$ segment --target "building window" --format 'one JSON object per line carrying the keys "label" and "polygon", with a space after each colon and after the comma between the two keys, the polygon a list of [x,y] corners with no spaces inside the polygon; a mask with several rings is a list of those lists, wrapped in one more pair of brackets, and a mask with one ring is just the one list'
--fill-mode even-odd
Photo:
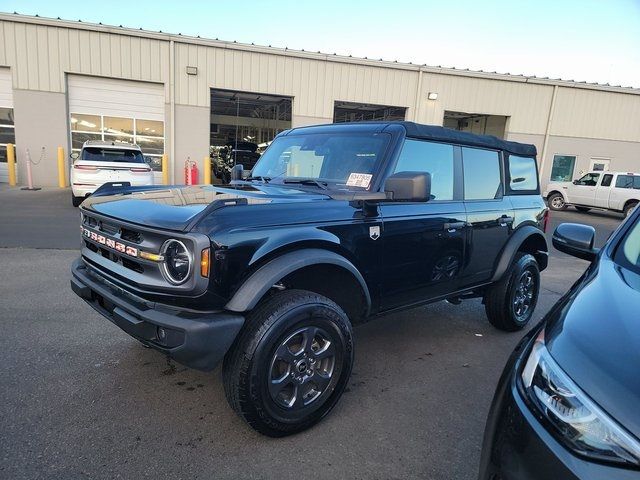
{"label": "building window", "polygon": [[15,144],[15,130],[13,114],[13,109],[6,107],[0,107],[0,162],[5,163],[7,162],[7,144]]}
{"label": "building window", "polygon": [[454,175],[453,146],[451,145],[415,140],[407,139],[404,144],[399,158],[395,168],[394,173],[407,171],[429,172],[431,176],[431,194],[434,200],[453,200],[453,195]]}
{"label": "building window", "polygon": [[156,171],[161,171],[162,165],[161,159],[164,152],[164,122],[153,120],[86,114],[72,113],[70,118],[71,128],[71,145],[72,151],[79,151],[86,140],[116,141],[139,145],[148,164]]}
{"label": "building window", "polygon": [[569,182],[572,180],[576,160],[576,156],[558,155],[554,155],[551,174],[550,180],[560,182]]}
{"label": "building window", "polygon": [[489,150],[463,147],[462,150],[464,177],[464,194],[465,200],[482,200],[502,198],[502,186],[500,168],[500,163],[498,152]]}

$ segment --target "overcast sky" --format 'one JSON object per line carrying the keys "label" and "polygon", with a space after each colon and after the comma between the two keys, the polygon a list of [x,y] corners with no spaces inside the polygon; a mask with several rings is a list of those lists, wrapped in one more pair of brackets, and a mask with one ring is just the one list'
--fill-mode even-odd
{"label": "overcast sky", "polygon": [[96,22],[251,43],[423,64],[604,83],[640,87],[640,0],[370,0],[366,1],[332,0],[305,1],[213,0],[115,0],[103,1],[87,0],[58,2],[43,0],[0,0],[0,11]]}

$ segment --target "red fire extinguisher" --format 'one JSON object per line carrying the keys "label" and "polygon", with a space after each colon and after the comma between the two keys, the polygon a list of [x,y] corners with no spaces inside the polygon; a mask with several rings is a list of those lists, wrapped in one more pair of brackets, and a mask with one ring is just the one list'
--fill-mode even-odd
{"label": "red fire extinguisher", "polygon": [[198,184],[198,170],[196,162],[191,161],[189,158],[185,161],[185,185],[194,185]]}

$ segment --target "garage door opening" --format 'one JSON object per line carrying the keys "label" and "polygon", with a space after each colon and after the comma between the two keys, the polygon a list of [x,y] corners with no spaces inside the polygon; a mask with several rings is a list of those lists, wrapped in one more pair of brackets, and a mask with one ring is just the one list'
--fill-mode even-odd
{"label": "garage door opening", "polygon": [[334,104],[334,123],[339,123],[361,121],[400,121],[405,120],[406,108],[402,107],[357,103],[336,101]]}
{"label": "garage door opening", "polygon": [[485,135],[492,135],[500,138],[504,138],[506,130],[506,123],[508,117],[495,115],[469,113],[445,111],[443,126],[451,129]]}
{"label": "garage door opening", "polygon": [[292,108],[292,98],[283,96],[217,89],[211,89],[210,140],[210,152],[214,176],[226,183],[230,177],[230,168],[237,163],[242,164],[248,171],[252,168],[260,155],[278,133],[291,128]]}

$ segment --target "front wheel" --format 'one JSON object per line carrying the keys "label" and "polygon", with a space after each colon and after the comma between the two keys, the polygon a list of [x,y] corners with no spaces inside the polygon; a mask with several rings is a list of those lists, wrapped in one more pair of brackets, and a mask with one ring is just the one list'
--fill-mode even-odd
{"label": "front wheel", "polygon": [[558,211],[565,210],[567,207],[563,196],[559,193],[553,193],[547,197],[549,207],[553,210]]}
{"label": "front wheel", "polygon": [[339,400],[348,382],[353,362],[353,342],[351,325],[344,311],[328,298],[308,291],[290,290],[275,294],[249,314],[241,335],[225,358],[223,369],[224,388],[229,405],[253,428],[266,436],[280,437],[296,433],[311,427],[327,415]]}
{"label": "front wheel", "polygon": [[531,319],[538,299],[540,284],[540,277],[539,268],[536,260],[531,254],[519,253],[513,263],[507,275],[497,283],[488,288],[484,298],[485,310],[490,323],[500,330],[509,331],[516,331],[522,329]]}

